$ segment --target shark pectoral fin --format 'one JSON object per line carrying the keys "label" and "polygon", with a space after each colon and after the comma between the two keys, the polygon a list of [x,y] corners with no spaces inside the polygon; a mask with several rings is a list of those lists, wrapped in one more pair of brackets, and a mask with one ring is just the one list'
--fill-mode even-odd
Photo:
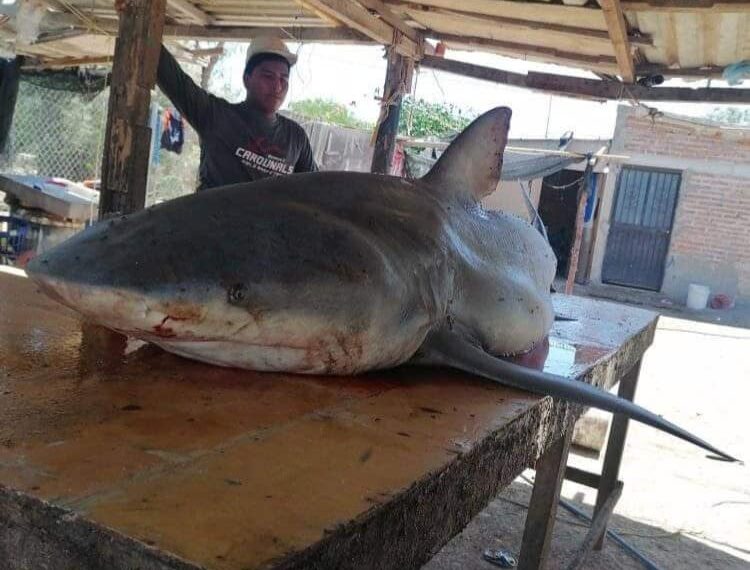
{"label": "shark pectoral fin", "polygon": [[432,168],[422,179],[428,184],[453,191],[468,191],[478,200],[492,193],[496,188],[500,178],[504,151],[507,141],[511,112],[509,108],[499,107],[485,113],[473,121],[446,149]]}
{"label": "shark pectoral fin", "polygon": [[700,447],[727,461],[739,461],[733,457],[719,450],[708,443],[640,406],[585,383],[523,367],[490,355],[457,334],[446,330],[440,330],[430,334],[420,350],[416,363],[447,366],[469,372],[508,386],[577,403],[615,413],[623,414],[632,419],[656,428]]}

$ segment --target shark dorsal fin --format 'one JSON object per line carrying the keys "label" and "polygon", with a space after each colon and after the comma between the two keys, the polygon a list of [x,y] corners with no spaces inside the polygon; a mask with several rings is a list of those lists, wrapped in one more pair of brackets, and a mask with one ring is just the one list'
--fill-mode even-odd
{"label": "shark dorsal fin", "polygon": [[465,191],[471,194],[478,200],[494,191],[500,178],[502,159],[507,140],[511,114],[511,109],[504,107],[497,107],[476,118],[446,149],[432,168],[423,178],[426,183],[452,191]]}

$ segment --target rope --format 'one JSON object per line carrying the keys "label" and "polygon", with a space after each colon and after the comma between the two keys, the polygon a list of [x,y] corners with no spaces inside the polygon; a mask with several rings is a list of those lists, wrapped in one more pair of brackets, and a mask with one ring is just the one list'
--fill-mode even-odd
{"label": "rope", "polygon": [[[86,25],[87,31],[97,31],[106,36],[111,36],[111,33],[99,26],[94,19],[90,17],[84,12],[67,0],[57,0],[57,2],[63,6],[67,10],[74,15]],[[94,7],[94,1],[92,0],[92,14]]]}
{"label": "rope", "polygon": [[[381,101],[381,109],[379,117],[375,125],[371,138],[371,145],[375,145],[378,130],[381,124],[388,118],[391,106],[393,106],[397,99],[407,92],[406,84],[408,76],[408,65],[402,65],[400,71],[400,75],[397,79],[396,88],[388,93],[384,92]],[[393,48],[389,46],[386,50],[388,63],[390,63]]]}
{"label": "rope", "polygon": [[578,184],[585,178],[582,175],[581,177],[567,184],[561,185],[553,185],[545,182],[544,185],[546,187],[557,190],[563,190]]}

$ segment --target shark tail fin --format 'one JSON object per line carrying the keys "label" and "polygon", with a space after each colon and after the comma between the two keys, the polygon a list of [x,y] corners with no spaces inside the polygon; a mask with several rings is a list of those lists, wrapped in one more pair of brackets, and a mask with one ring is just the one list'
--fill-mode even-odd
{"label": "shark tail fin", "polygon": [[499,181],[502,167],[503,154],[507,141],[511,115],[511,109],[504,107],[498,107],[487,112],[477,118],[449,145],[429,172],[422,178],[426,183],[452,191],[462,191],[470,193],[478,200],[494,191]]}
{"label": "shark tail fin", "polygon": [[638,405],[583,382],[577,381],[527,368],[492,356],[458,335],[448,331],[442,330],[431,334],[425,342],[420,352],[419,362],[428,364],[448,366],[481,376],[496,382],[516,388],[540,394],[564,399],[583,405],[625,415],[631,419],[653,427],[705,449],[723,460],[734,461],[738,460],[694,435]]}

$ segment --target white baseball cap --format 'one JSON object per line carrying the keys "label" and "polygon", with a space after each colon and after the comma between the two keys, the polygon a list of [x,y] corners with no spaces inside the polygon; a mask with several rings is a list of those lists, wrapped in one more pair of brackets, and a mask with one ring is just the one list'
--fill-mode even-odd
{"label": "white baseball cap", "polygon": [[285,43],[277,37],[265,35],[266,36],[259,36],[253,39],[248,47],[245,62],[247,63],[253,56],[266,53],[278,55],[283,58],[289,63],[290,67],[296,63],[297,59],[297,55],[289,51]]}

